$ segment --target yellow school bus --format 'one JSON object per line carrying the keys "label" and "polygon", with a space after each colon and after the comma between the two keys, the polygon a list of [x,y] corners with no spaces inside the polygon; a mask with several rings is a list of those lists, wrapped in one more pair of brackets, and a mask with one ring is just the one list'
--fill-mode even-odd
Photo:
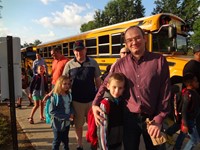
{"label": "yellow school bus", "polygon": [[28,67],[32,68],[32,64],[33,62],[36,58],[36,54],[37,48],[34,46],[28,46],[30,47],[21,48],[21,65],[22,67],[27,69]]}
{"label": "yellow school bus", "polygon": [[182,76],[182,71],[184,66],[189,59],[186,55],[187,51],[187,26],[185,22],[180,18],[172,14],[166,13],[158,14],[146,17],[136,19],[104,27],[92,30],[76,35],[44,43],[37,46],[37,50],[47,62],[50,73],[51,71],[51,67],[52,59],[50,54],[50,50],[54,47],[60,47],[64,55],[69,58],[74,58],[73,49],[73,43],[77,40],[83,40],[87,48],[87,55],[94,58],[98,63],[102,72],[104,72],[107,65],[114,63],[119,56],[119,52],[121,48],[125,45],[124,41],[122,37],[123,33],[128,27],[136,25],[140,26],[144,30],[147,41],[146,46],[147,50],[152,52],[161,53],[166,56],[170,67],[170,77]]}

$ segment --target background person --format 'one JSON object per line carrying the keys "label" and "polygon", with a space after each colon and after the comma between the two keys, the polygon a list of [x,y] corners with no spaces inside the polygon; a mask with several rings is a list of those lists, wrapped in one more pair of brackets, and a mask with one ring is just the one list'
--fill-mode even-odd
{"label": "background person", "polygon": [[43,112],[44,108],[44,104],[43,104],[42,100],[44,96],[48,91],[48,84],[47,77],[45,75],[45,69],[43,65],[38,65],[38,69],[37,70],[38,74],[35,75],[34,74],[33,79],[30,85],[30,92],[29,97],[33,97],[32,98],[34,101],[34,107],[33,107],[29,118],[28,119],[28,120],[30,124],[34,124],[34,122],[33,117],[36,111],[39,107],[40,105],[40,120],[42,121],[46,120],[45,119]]}
{"label": "background person", "polygon": [[[97,94],[93,102],[93,106],[92,106],[96,123],[97,125],[101,125],[100,119],[104,119],[98,114],[103,112],[99,107],[100,101],[106,89],[106,85],[109,77],[113,72],[119,72],[125,74],[128,81],[129,90],[127,94],[126,106],[124,112],[124,132],[123,141],[125,150],[139,150],[140,138],[142,133],[145,143],[146,149],[151,150],[159,148],[154,146],[151,140],[150,135],[155,138],[160,136],[163,121],[169,112],[169,103],[171,92],[170,86],[169,69],[168,64],[164,56],[156,53],[148,52],[145,47],[145,42],[144,31],[140,27],[136,26],[131,26],[126,30],[124,34],[126,47],[130,50],[130,54],[123,58],[117,61],[112,70],[104,81]],[[145,121],[147,117],[151,120],[155,120],[153,122],[149,127],[147,132]]]}
{"label": "background person", "polygon": [[92,102],[95,96],[96,92],[100,85],[101,84],[100,71],[99,67],[96,61],[86,55],[87,49],[84,45],[82,41],[76,41],[73,46],[73,50],[75,57],[68,62],[67,63],[64,68],[63,75],[65,75],[69,76],[72,80],[72,102],[74,110],[74,120],[76,135],[78,145],[77,150],[83,150],[82,139],[83,130],[83,126],[89,110],[91,107]]}
{"label": "background person", "polygon": [[120,54],[120,58],[122,58],[126,56],[130,53],[129,49],[125,47],[123,47],[122,49],[121,47]]}
{"label": "background person", "polygon": [[48,78],[48,68],[45,61],[38,52],[37,54],[36,52],[36,58],[33,62],[33,66],[32,67],[33,71],[33,75],[34,75],[38,74],[37,69],[39,65],[43,65],[45,68],[46,75]]}
{"label": "background person", "polygon": [[[199,83],[200,81],[200,45],[196,45],[193,50],[194,58],[187,63],[184,67],[183,72],[183,76],[188,73],[192,73],[193,74],[197,77]],[[200,87],[196,89],[199,94],[200,94]]]}
{"label": "background person", "polygon": [[[200,83],[200,45],[196,45],[193,50],[194,56],[193,60],[190,60],[185,66],[183,72],[183,74],[189,73],[193,73],[197,78],[199,83]],[[197,116],[197,126],[199,134],[200,134],[200,114],[198,118]],[[200,96],[200,87],[196,89]]]}
{"label": "background person", "polygon": [[197,130],[196,124],[196,120],[195,122],[197,116],[200,112],[200,96],[197,92],[196,89],[200,88],[199,87],[199,83],[196,76],[193,74],[188,73],[183,76],[183,82],[186,87],[187,88],[183,89],[182,97],[183,101],[182,112],[182,118],[181,131],[184,133],[188,133],[188,134],[190,138],[186,145],[185,144],[184,150],[191,150],[200,140]]}
{"label": "background person", "polygon": [[[53,58],[52,66],[51,83],[52,88],[51,86],[52,90],[54,86],[55,85],[58,78],[62,75],[64,67],[65,67],[65,64],[70,60],[64,56],[63,54],[62,56],[62,53],[59,47],[55,47],[51,49],[51,55]],[[45,96],[43,100],[44,103],[51,95],[53,91],[53,90],[46,95]]]}
{"label": "background person", "polygon": [[23,99],[25,95],[28,99],[29,101],[29,106],[33,106],[33,104],[32,100],[29,96],[30,91],[29,87],[30,81],[31,83],[31,78],[27,73],[24,67],[23,69],[22,67],[21,72],[22,86],[22,97],[19,97],[17,103],[16,108],[21,108],[22,99]]}

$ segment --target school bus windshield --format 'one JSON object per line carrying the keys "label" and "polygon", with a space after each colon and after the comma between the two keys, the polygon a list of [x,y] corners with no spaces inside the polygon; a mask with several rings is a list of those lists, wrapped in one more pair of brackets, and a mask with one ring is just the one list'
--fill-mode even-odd
{"label": "school bus windshield", "polygon": [[171,40],[168,36],[167,30],[161,30],[161,31],[155,34],[153,34],[152,45],[153,43],[153,52],[169,52],[169,46],[173,47],[174,45],[176,48],[176,52],[185,52],[183,53],[187,52],[187,41],[186,37],[185,37],[181,35],[177,35],[175,39],[171,38]]}

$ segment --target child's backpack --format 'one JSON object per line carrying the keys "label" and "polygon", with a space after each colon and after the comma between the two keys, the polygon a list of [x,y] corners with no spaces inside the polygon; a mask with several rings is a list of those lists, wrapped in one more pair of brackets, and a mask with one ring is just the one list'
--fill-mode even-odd
{"label": "child's backpack", "polygon": [[[46,120],[45,118],[47,124],[50,124],[51,122],[51,116],[49,108],[51,103],[51,98],[50,96],[46,102],[45,109],[45,116]],[[55,94],[51,95],[54,97],[54,102],[57,106],[58,103],[59,97],[59,95]],[[68,93],[69,99],[72,99],[72,97],[70,93],[69,95]]]}
{"label": "child's backpack", "polygon": [[[92,147],[97,147],[98,141],[97,131],[97,127],[95,123],[95,120],[94,115],[91,107],[87,115],[87,117],[88,129],[86,133],[86,138],[87,142],[89,142],[90,143]],[[108,100],[102,100],[101,103],[103,103],[106,107],[107,112],[109,112],[110,108],[110,104]]]}
{"label": "child's backpack", "polygon": [[51,100],[49,97],[47,101],[46,100],[45,111],[45,116],[46,120],[45,118],[47,124],[50,124],[51,122],[51,116],[49,110],[50,105],[51,101]]}

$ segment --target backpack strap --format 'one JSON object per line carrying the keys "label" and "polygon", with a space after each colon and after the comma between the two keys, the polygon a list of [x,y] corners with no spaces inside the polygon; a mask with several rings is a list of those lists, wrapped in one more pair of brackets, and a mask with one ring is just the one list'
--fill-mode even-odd
{"label": "backpack strap", "polygon": [[53,93],[54,100],[54,104],[57,106],[58,106],[59,96],[60,95],[56,94]]}
{"label": "backpack strap", "polygon": [[108,99],[104,99],[100,102],[105,105],[106,109],[106,110],[107,115],[110,111],[110,104]]}
{"label": "backpack strap", "polygon": [[71,93],[68,93],[68,95],[70,102],[72,101],[72,97]]}

